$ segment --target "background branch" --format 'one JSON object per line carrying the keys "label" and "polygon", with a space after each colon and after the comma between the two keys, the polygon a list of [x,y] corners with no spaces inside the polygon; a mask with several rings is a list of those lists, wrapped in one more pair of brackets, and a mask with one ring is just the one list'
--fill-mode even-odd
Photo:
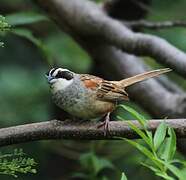
{"label": "background branch", "polygon": [[125,25],[132,28],[141,28],[156,29],[170,28],[173,27],[186,27],[186,21],[176,20],[178,21],[170,21],[156,22],[152,22],[144,20],[138,20],[136,21],[123,21],[124,25]]}
{"label": "background branch", "polygon": [[148,56],[152,57],[158,62],[172,68],[179,74],[183,75],[183,77],[186,77],[186,54],[169,43],[165,40],[156,36],[151,35],[142,33],[135,33],[121,23],[117,20],[113,19],[108,16],[103,11],[98,5],[91,1],[83,0],[67,0],[69,1],[61,0],[35,0],[38,4],[49,12],[52,18],[56,20],[57,23],[62,25],[65,31],[78,34],[78,36],[89,36],[89,38],[96,38],[103,42],[103,41],[124,51],[130,53],[137,55]]}
{"label": "background branch", "polygon": [[[110,130],[108,135],[104,136],[104,130],[101,128],[98,129],[97,127],[100,123],[88,121],[80,123],[68,120],[66,121],[51,120],[51,121],[42,122],[22,125],[0,129],[0,147],[15,144],[39,140],[60,139],[78,139],[85,140],[90,139],[88,140],[111,139],[115,139],[116,136],[120,137],[131,138],[129,139],[139,138],[135,132],[128,127],[127,121],[110,121]],[[175,131],[178,138],[186,137],[186,119],[170,119],[164,120],[149,120],[148,125],[148,129],[153,132],[154,132],[160,123],[165,121],[169,126],[173,127]],[[139,123],[134,120],[129,122],[131,122],[140,127]]]}

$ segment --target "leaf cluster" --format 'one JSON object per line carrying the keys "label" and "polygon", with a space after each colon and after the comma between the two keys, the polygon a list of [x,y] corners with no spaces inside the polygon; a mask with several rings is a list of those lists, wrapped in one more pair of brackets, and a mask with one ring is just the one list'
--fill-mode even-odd
{"label": "leaf cluster", "polygon": [[[4,16],[0,15],[0,34],[2,34],[2,33],[7,31],[10,30],[10,26],[6,21]],[[2,42],[0,42],[0,47],[3,47],[4,43]]]}
{"label": "leaf cluster", "polygon": [[[174,131],[173,128],[167,126],[165,122],[161,123],[156,130],[154,134],[150,131],[148,129],[148,120],[147,120],[140,114],[130,107],[129,107],[125,105],[120,105],[121,107],[133,115],[138,121],[141,127],[140,128],[130,122],[128,122],[130,128],[134,131],[141,137],[144,144],[142,144],[136,141],[127,139],[125,138],[121,138],[133,146],[137,149],[147,158],[146,162],[141,162],[142,165],[148,168],[152,171],[158,176],[162,177],[163,179],[170,180],[174,180],[175,178],[180,180],[184,180],[185,178],[183,171],[186,165],[186,162],[182,160],[177,159],[173,158],[175,157],[176,149],[176,136]],[[121,178],[126,179],[123,174]]]}
{"label": "leaf cluster", "polygon": [[7,22],[4,16],[0,15],[0,31],[5,31],[10,29],[10,26]]}
{"label": "leaf cluster", "polygon": [[26,174],[27,173],[36,173],[36,169],[35,168],[36,164],[37,164],[33,158],[31,158],[27,157],[25,153],[24,154],[22,149],[15,149],[13,153],[7,154],[1,154],[0,152],[0,174],[9,175],[13,176],[14,177],[18,177],[18,173]]}

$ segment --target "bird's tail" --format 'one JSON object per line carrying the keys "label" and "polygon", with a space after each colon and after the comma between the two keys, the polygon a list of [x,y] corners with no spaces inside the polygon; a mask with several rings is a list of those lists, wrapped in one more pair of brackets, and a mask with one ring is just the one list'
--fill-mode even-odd
{"label": "bird's tail", "polygon": [[121,83],[123,87],[125,87],[135,84],[135,83],[143,81],[153,77],[155,77],[161,74],[166,73],[172,70],[169,68],[163,68],[165,69],[160,69],[154,70],[139,74],[135,76],[130,77],[122,80],[119,82]]}

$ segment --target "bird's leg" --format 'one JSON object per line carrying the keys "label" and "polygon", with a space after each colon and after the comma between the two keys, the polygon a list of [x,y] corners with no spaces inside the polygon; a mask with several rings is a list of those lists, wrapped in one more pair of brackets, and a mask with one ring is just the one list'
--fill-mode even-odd
{"label": "bird's leg", "polygon": [[105,117],[105,119],[99,126],[98,124],[98,128],[104,127],[104,135],[105,137],[108,132],[109,132],[109,128],[110,116],[110,112],[108,112]]}

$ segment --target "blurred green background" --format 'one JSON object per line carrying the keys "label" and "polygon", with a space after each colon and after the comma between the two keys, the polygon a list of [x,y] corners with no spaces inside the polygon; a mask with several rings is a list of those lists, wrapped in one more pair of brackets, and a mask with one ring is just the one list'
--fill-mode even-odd
{"label": "blurred green background", "polygon": [[[86,52],[81,49],[70,37],[59,30],[56,25],[43,15],[39,9],[29,0],[1,0],[0,7],[0,14],[5,16],[7,21],[11,26],[11,30],[7,33],[1,32],[0,41],[4,41],[4,47],[0,49],[0,123],[0,127],[12,126],[20,124],[50,120],[56,117],[56,108],[51,99],[49,88],[44,75],[53,64],[56,64],[80,73],[88,73],[92,72],[94,64]],[[60,180],[80,177],[87,179],[119,179],[123,170],[131,180],[136,180],[140,178],[147,179],[158,179],[146,168],[140,166],[139,162],[144,161],[144,157],[130,146],[121,141],[70,141],[60,140],[58,141],[52,141],[30,142],[25,144],[15,145],[1,149],[2,152],[6,152],[16,147],[23,148],[26,153],[38,162],[38,173],[33,175],[20,175],[18,179],[29,180],[33,180],[37,179],[44,180]],[[171,20],[186,20],[186,14],[185,10],[186,4],[186,0],[152,0],[150,5],[146,6],[148,13],[146,19],[154,21]],[[146,30],[145,32],[158,35],[164,38],[184,51],[186,51],[186,28],[172,28],[161,30],[152,31]],[[136,104],[130,103],[130,105],[134,107],[148,117],[151,117]],[[172,76],[182,87],[186,86],[180,77]],[[147,57],[146,61],[153,66],[159,66],[151,59]],[[6,180],[10,180],[15,178],[1,175],[0,179]],[[120,114],[126,119],[132,118],[126,113]]]}

